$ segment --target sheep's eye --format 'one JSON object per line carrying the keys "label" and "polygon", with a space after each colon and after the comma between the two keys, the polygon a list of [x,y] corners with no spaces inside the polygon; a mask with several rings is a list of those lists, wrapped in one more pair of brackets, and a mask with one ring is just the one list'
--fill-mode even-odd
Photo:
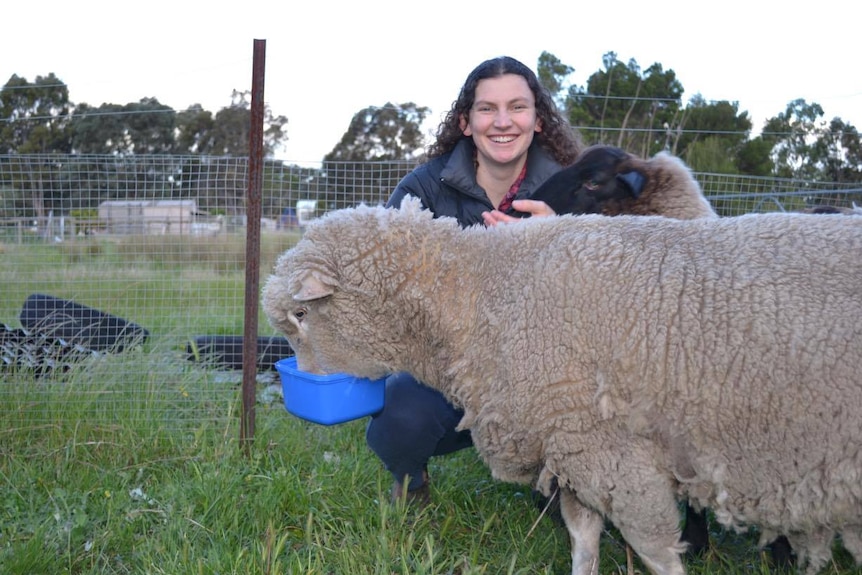
{"label": "sheep's eye", "polygon": [[307,309],[305,308],[298,308],[294,313],[295,318],[299,321],[302,321],[307,314]]}
{"label": "sheep's eye", "polygon": [[597,190],[600,186],[599,182],[597,180],[593,179],[589,179],[584,183],[584,187],[589,191],[593,191]]}

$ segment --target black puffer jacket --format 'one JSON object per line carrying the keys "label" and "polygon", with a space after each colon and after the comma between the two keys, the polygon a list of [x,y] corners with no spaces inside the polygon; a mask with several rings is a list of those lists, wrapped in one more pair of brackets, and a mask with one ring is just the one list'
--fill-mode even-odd
{"label": "black puffer jacket", "polygon": [[[481,213],[494,209],[484,189],[477,183],[474,165],[474,145],[470,139],[465,138],[458,143],[452,152],[433,159],[415,169],[401,180],[387,203],[387,207],[399,206],[406,195],[411,195],[420,199],[424,207],[430,210],[435,217],[448,216],[456,218],[463,228],[483,222]],[[541,183],[562,168],[551,156],[534,141],[528,152],[526,176],[517,193],[516,199],[527,198]]]}

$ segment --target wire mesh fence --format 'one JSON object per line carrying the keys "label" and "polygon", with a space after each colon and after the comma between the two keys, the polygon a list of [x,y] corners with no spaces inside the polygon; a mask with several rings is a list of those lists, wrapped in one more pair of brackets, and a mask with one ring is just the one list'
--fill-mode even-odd
{"label": "wire mesh fence", "polygon": [[[244,325],[245,196],[248,164],[245,158],[186,156],[16,155],[0,157],[0,274],[5,295],[0,302],[0,422],[13,411],[35,426],[48,425],[59,417],[99,417],[115,423],[134,421],[171,431],[210,422],[217,424],[237,415],[241,377],[241,337]],[[272,161],[264,165],[261,232],[261,278],[265,278],[279,254],[297,242],[306,223],[328,211],[362,203],[383,204],[399,180],[415,166],[415,162],[328,163],[310,167]],[[708,199],[723,216],[770,211],[795,211],[821,205],[849,208],[862,203],[862,189],[854,185],[696,173]],[[280,388],[272,364],[291,350],[260,316],[258,401],[280,402]],[[60,408],[64,398],[78,404],[72,412]]]}

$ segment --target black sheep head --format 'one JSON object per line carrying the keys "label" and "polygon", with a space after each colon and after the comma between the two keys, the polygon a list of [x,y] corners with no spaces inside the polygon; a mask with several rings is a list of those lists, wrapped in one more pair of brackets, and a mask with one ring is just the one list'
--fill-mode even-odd
{"label": "black sheep head", "polygon": [[[616,146],[596,145],[585,150],[572,165],[554,174],[533,193],[528,199],[543,201],[558,214],[600,213],[608,202],[619,200],[636,199],[640,194],[646,181],[645,175],[630,168],[631,155]],[[506,213],[516,217],[526,217],[530,215],[510,208]]]}

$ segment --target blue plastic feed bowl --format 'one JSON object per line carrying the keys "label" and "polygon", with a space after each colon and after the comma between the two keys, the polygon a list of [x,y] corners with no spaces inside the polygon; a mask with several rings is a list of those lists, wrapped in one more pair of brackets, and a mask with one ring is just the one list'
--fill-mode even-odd
{"label": "blue plastic feed bowl", "polygon": [[385,377],[374,381],[345,374],[332,374],[322,375],[305,372],[298,369],[295,356],[276,361],[275,366],[281,378],[285,406],[288,412],[305,420],[324,425],[333,425],[371,415],[381,410],[384,404]]}

